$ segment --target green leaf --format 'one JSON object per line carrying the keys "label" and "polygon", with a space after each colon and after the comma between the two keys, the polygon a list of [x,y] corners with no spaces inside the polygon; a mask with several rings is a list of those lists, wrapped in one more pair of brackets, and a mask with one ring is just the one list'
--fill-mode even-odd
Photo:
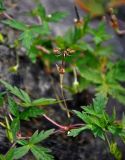
{"label": "green leaf", "polygon": [[24,140],[17,140],[16,142],[21,145],[23,146],[28,145],[28,141]]}
{"label": "green leaf", "polygon": [[[76,111],[74,111],[78,117],[84,121],[86,123],[85,128],[86,129],[90,129],[92,132],[96,137],[100,137],[101,139],[105,140],[105,136],[104,135],[106,129],[107,131],[107,129],[112,122],[113,124],[112,117],[111,119],[105,111],[106,104],[107,102],[107,98],[106,98],[101,95],[98,96],[93,100],[93,104],[89,104],[91,105],[84,107],[86,106],[82,107],[83,111],[82,112]],[[78,129],[73,130],[73,132],[71,132],[71,135],[75,135],[79,134],[80,131],[81,133],[82,127],[80,130]],[[77,132],[78,130],[78,134]]]}
{"label": "green leaf", "polygon": [[121,160],[122,158],[122,154],[119,148],[118,147],[116,142],[112,142],[111,144],[110,142],[110,151],[112,155],[115,155],[113,156],[117,159],[115,160]]}
{"label": "green leaf", "polygon": [[28,145],[20,147],[19,147],[15,149],[14,150],[14,159],[19,159],[28,153],[29,149],[30,149]]}
{"label": "green leaf", "polygon": [[13,28],[18,30],[25,31],[27,28],[26,24],[22,22],[15,20],[6,20],[1,22],[5,23],[4,24],[8,25]]}
{"label": "green leaf", "polygon": [[108,129],[113,135],[117,136],[121,133],[122,129],[120,126],[112,124],[113,125],[109,125],[108,128]]}
{"label": "green leaf", "polygon": [[11,97],[8,97],[9,110],[11,113],[12,114],[17,117],[19,116],[19,112],[18,107],[17,105]]}
{"label": "green leaf", "polygon": [[53,135],[54,129],[52,129],[45,131],[41,131],[39,134],[37,130],[32,136],[29,141],[31,144],[36,144],[44,140],[50,136],[52,133]]}
{"label": "green leaf", "polygon": [[27,120],[29,120],[29,118],[36,118],[36,117],[44,114],[44,111],[42,109],[34,107],[30,107],[25,109],[24,110],[20,115],[20,119]]}
{"label": "green leaf", "polygon": [[123,112],[122,119],[122,128],[125,129],[125,114]]}
{"label": "green leaf", "polygon": [[125,60],[120,60],[114,64],[111,69],[110,74],[112,74],[112,77],[110,78],[114,78],[119,81],[124,82],[125,80],[125,75],[124,71],[125,65]]}
{"label": "green leaf", "polygon": [[85,113],[86,113],[93,116],[100,118],[102,117],[102,114],[98,114],[100,113],[96,114],[98,113],[94,110],[93,106],[85,106],[87,107],[82,107]]}
{"label": "green leaf", "polygon": [[14,140],[11,128],[9,122],[8,118],[6,117],[5,116],[6,129],[6,133],[7,137],[12,144]]}
{"label": "green leaf", "polygon": [[108,40],[111,36],[108,35],[106,31],[105,26],[106,26],[104,22],[100,22],[102,23],[99,23],[98,27],[95,28],[97,29],[92,28],[92,29],[88,31],[93,35],[93,39],[96,45],[98,45],[105,41],[106,40]]}
{"label": "green leaf", "polygon": [[0,156],[0,160],[6,160],[6,159],[1,153]]}
{"label": "green leaf", "polygon": [[32,106],[41,106],[53,104],[59,103],[60,102],[55,99],[51,98],[41,98],[33,101],[32,102]]}
{"label": "green leaf", "polygon": [[49,34],[49,28],[48,24],[44,22],[42,25],[34,25],[30,26],[20,35],[19,40],[23,41],[22,42],[22,45],[27,49],[29,50],[34,40],[34,38],[35,38],[39,35],[45,35]]}
{"label": "green leaf", "polygon": [[94,69],[87,67],[83,66],[83,67],[78,68],[81,76],[86,79],[92,82],[93,83],[99,84],[102,83],[103,80],[101,75],[100,72]]}
{"label": "green leaf", "polygon": [[113,98],[117,99],[120,103],[125,104],[125,98],[124,100],[125,94],[125,88],[124,88],[117,82],[113,82],[115,83],[111,82],[113,83],[109,84],[109,88],[108,92]]}
{"label": "green leaf", "polygon": [[41,20],[44,20],[46,16],[46,12],[45,8],[42,4],[38,4],[37,8],[35,8],[32,12],[32,14],[36,16],[40,16]]}
{"label": "green leaf", "polygon": [[43,147],[33,145],[31,149],[31,151],[37,160],[54,160],[54,157],[49,153],[52,152],[48,149]]}
{"label": "green leaf", "polygon": [[2,94],[0,92],[0,107],[4,105],[3,104],[4,99]]}
{"label": "green leaf", "polygon": [[98,113],[103,113],[103,112],[106,107],[107,102],[107,98],[104,96],[100,94],[100,95],[97,96],[93,101],[94,110]]}
{"label": "green leaf", "polygon": [[18,89],[15,85],[14,87],[8,83],[2,80],[0,80],[0,81],[6,88],[8,90],[14,95],[20,99],[24,102],[26,103],[30,103],[31,101],[29,96],[26,92],[21,89]]}
{"label": "green leaf", "polygon": [[4,0],[0,0],[0,13],[4,11],[5,11]]}
{"label": "green leaf", "polygon": [[81,133],[83,131],[90,128],[89,127],[87,124],[86,126],[75,129],[73,129],[68,132],[68,136],[72,136],[75,137]]}
{"label": "green leaf", "polygon": [[99,137],[104,140],[105,140],[104,132],[101,128],[97,126],[93,126],[92,130],[94,135],[96,136],[94,137]]}
{"label": "green leaf", "polygon": [[37,34],[41,35],[45,35],[49,33],[49,28],[48,23],[45,22],[41,25],[33,25],[30,27],[29,28],[30,34],[33,35],[33,33],[35,38],[35,35],[39,35]]}
{"label": "green leaf", "polygon": [[20,122],[19,118],[15,118],[15,120],[14,118],[11,124],[11,129],[14,139],[16,139],[16,135],[20,128]]}
{"label": "green leaf", "polygon": [[14,148],[11,148],[6,154],[6,160],[13,160],[14,154]]}
{"label": "green leaf", "polygon": [[33,33],[32,35],[30,30],[26,30],[20,35],[19,40],[23,41],[22,42],[22,44],[26,49],[30,49],[31,46],[34,38]]}
{"label": "green leaf", "polygon": [[48,21],[57,22],[61,20],[67,16],[69,14],[65,12],[61,12],[57,11],[57,12],[52,13],[49,18],[49,15],[47,18]]}

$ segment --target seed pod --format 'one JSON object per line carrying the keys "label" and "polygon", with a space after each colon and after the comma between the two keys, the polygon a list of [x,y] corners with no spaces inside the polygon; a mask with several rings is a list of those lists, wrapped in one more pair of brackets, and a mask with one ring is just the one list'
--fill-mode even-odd
{"label": "seed pod", "polygon": [[59,73],[59,74],[63,74],[63,76],[65,72],[65,68],[63,66],[59,66],[57,65],[56,64],[57,70]]}

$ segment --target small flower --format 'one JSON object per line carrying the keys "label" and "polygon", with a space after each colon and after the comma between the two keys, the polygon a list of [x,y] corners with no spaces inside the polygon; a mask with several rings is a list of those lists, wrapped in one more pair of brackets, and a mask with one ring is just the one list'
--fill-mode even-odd
{"label": "small flower", "polygon": [[50,14],[48,14],[47,17],[50,18],[53,16]]}

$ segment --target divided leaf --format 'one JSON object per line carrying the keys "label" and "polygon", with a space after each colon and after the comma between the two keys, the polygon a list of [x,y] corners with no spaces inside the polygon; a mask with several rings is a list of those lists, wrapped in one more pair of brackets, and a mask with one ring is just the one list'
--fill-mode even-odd
{"label": "divided leaf", "polygon": [[11,124],[11,129],[13,136],[14,139],[16,139],[16,135],[20,128],[20,122],[19,118],[14,118]]}
{"label": "divided leaf", "polygon": [[36,117],[44,114],[44,113],[43,109],[38,108],[34,107],[29,107],[25,109],[24,110],[24,111],[20,113],[20,119],[26,120],[30,120],[30,118],[36,118]]}
{"label": "divided leaf", "polygon": [[37,99],[33,101],[32,102],[32,106],[41,106],[44,105],[42,106],[46,105],[55,104],[59,102],[55,99],[51,98],[39,98],[41,99]]}
{"label": "divided leaf", "polygon": [[11,20],[7,20],[1,21],[5,24],[8,25],[13,28],[18,30],[25,31],[27,28],[26,24],[17,20],[13,20],[15,19]]}
{"label": "divided leaf", "polygon": [[29,149],[30,149],[28,145],[24,145],[26,146],[19,147],[14,149],[14,159],[19,159],[28,153]]}
{"label": "divided leaf", "polygon": [[75,137],[81,133],[83,131],[90,128],[89,127],[87,124],[85,127],[78,128],[76,129],[71,129],[73,130],[69,131],[68,136],[72,136]]}
{"label": "divided leaf", "polygon": [[43,147],[33,145],[31,149],[31,151],[37,160],[54,160],[54,157],[49,153],[52,152],[48,149]]}
{"label": "divided leaf", "polygon": [[52,133],[53,135],[54,129],[52,129],[45,131],[41,131],[39,134],[37,130],[32,136],[29,141],[31,144],[36,144],[44,140],[50,136]]}
{"label": "divided leaf", "polygon": [[20,99],[24,102],[26,103],[30,103],[31,101],[29,96],[26,92],[21,89],[18,89],[15,85],[14,87],[8,83],[2,80],[0,80],[0,81],[6,88],[8,90],[14,95]]}
{"label": "divided leaf", "polygon": [[12,114],[17,117],[19,116],[19,112],[18,107],[14,100],[10,97],[8,97],[9,110],[11,114]]}
{"label": "divided leaf", "polygon": [[106,106],[107,102],[107,98],[104,96],[100,94],[101,95],[97,96],[96,97],[93,101],[93,105],[94,109],[97,113],[103,113],[104,110]]}

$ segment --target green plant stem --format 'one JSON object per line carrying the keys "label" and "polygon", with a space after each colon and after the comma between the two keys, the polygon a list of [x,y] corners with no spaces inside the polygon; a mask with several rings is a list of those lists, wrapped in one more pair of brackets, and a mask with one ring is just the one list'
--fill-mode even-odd
{"label": "green plant stem", "polygon": [[63,88],[61,88],[62,99],[64,100],[64,105],[66,110],[67,116],[69,119],[70,117],[70,113],[65,99]]}
{"label": "green plant stem", "polygon": [[110,149],[110,144],[107,134],[105,132],[105,138]]}

